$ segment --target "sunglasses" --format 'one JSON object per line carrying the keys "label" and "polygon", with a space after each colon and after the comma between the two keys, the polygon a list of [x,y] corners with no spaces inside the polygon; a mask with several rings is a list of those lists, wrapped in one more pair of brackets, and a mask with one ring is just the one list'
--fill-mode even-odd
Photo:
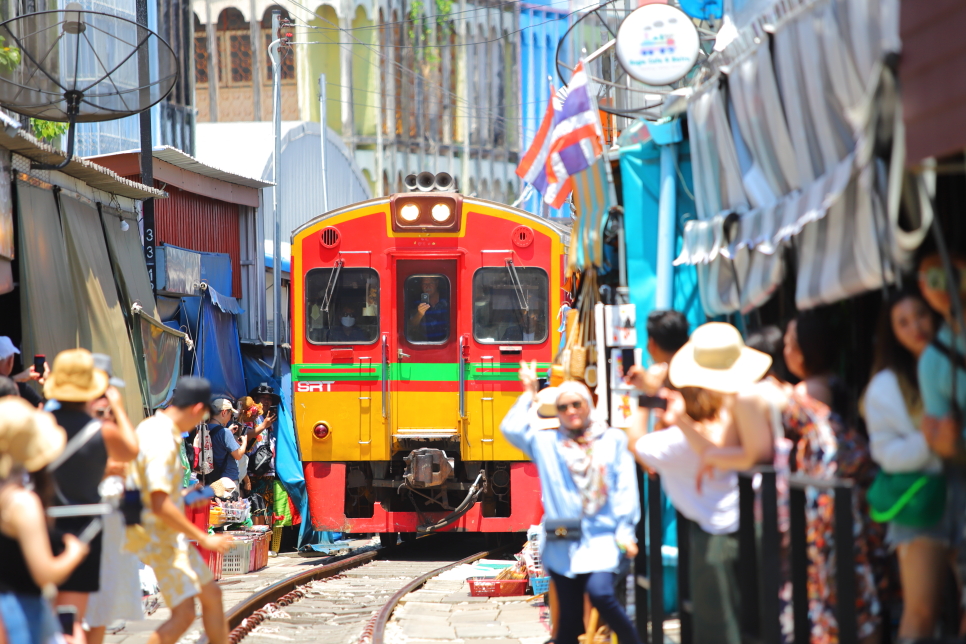
{"label": "sunglasses", "polygon": [[558,412],[562,413],[567,411],[571,406],[576,411],[582,409],[584,404],[583,401],[578,400],[576,401],[560,404],[556,406]]}
{"label": "sunglasses", "polygon": [[[932,267],[919,273],[920,278],[928,289],[939,291],[948,291],[947,274],[942,267]],[[960,267],[953,267],[958,273],[958,285],[961,293],[966,293],[966,268]]]}

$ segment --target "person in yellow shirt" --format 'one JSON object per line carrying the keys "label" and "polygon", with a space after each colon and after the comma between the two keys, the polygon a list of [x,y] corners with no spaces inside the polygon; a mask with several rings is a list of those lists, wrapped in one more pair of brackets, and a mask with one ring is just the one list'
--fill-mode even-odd
{"label": "person in yellow shirt", "polygon": [[132,469],[146,510],[141,525],[129,527],[127,548],[154,570],[163,599],[171,611],[171,616],[148,640],[149,644],[174,644],[187,631],[195,617],[194,597],[200,600],[205,631],[211,644],[228,644],[228,630],[220,589],[198,551],[188,540],[194,540],[203,548],[222,553],[230,549],[231,537],[208,535],[188,520],[184,512],[183,489],[183,467],[179,454],[182,435],[202,422],[209,415],[211,399],[210,383],[204,378],[185,377],[179,381],[169,406],[139,424],[137,429],[140,451]]}

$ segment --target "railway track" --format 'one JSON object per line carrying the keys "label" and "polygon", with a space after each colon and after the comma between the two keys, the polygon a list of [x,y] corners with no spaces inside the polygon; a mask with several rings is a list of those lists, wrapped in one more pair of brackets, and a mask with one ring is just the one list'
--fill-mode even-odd
{"label": "railway track", "polygon": [[[482,540],[468,535],[433,535],[389,549],[374,550],[315,567],[289,577],[253,594],[227,612],[231,644],[246,641],[301,641],[319,644],[385,644],[386,627],[395,609],[408,594],[418,590],[429,580],[452,568],[484,558],[496,556],[508,550],[509,546],[481,550]],[[197,643],[209,644],[204,635]]]}

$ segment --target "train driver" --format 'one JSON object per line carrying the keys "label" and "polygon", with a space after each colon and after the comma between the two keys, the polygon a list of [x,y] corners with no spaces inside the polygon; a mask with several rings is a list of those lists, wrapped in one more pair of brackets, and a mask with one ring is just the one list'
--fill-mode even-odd
{"label": "train driver", "polygon": [[409,320],[409,328],[410,334],[420,337],[427,342],[443,342],[449,337],[449,305],[447,300],[441,297],[439,290],[439,277],[424,276],[420,278],[421,293],[420,300]]}
{"label": "train driver", "polygon": [[370,340],[367,333],[362,329],[356,326],[357,312],[352,305],[346,304],[341,308],[340,325],[331,329],[329,333],[329,342],[366,342]]}

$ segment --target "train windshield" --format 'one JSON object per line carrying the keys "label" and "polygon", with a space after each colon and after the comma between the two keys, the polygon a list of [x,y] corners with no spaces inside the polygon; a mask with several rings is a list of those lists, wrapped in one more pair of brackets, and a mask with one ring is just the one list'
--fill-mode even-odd
{"label": "train windshield", "polygon": [[509,263],[504,267],[491,267],[478,269],[473,278],[473,337],[480,343],[539,343],[545,341],[548,335],[548,275],[543,269],[528,267],[514,267]]}
{"label": "train windshield", "polygon": [[326,268],[310,270],[305,278],[307,339],[314,344],[368,344],[376,341],[379,329],[379,277],[375,270],[364,268]]}

